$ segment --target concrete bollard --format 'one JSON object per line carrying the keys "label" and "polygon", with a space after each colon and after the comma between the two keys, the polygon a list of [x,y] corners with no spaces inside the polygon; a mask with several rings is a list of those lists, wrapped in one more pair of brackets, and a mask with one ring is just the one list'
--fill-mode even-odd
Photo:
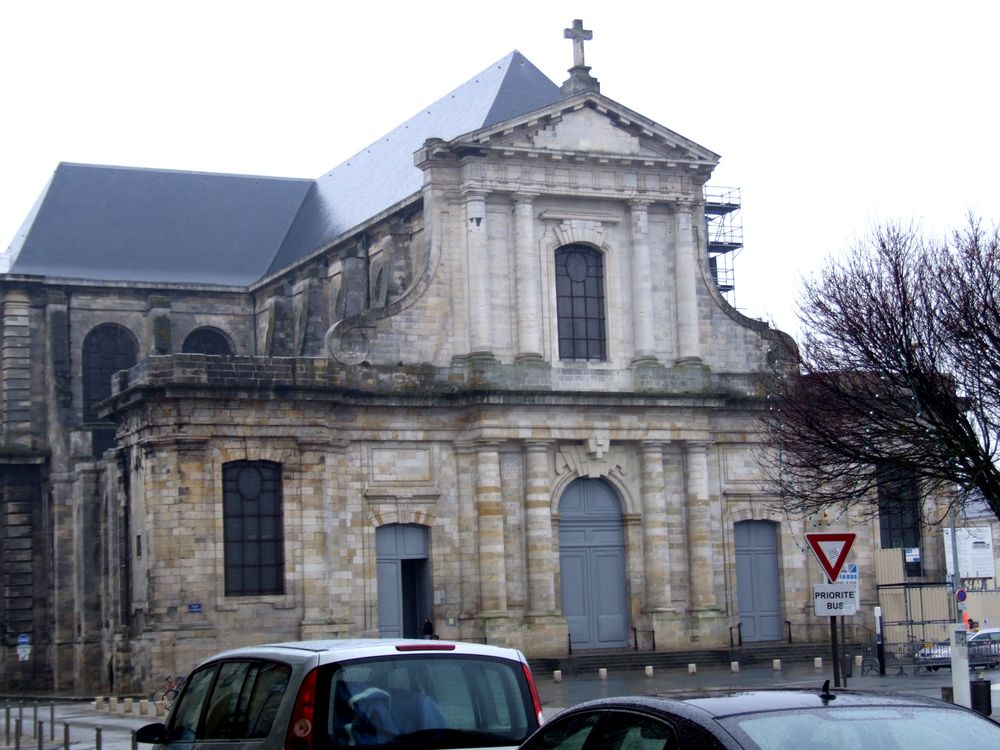
{"label": "concrete bollard", "polygon": [[599,679],[603,680],[607,680],[608,675],[607,668],[602,667],[598,669]]}
{"label": "concrete bollard", "polygon": [[553,673],[553,680],[558,683],[562,681],[562,671],[560,670],[554,670]]}
{"label": "concrete bollard", "polygon": [[133,698],[123,698],[123,714],[133,714]]}
{"label": "concrete bollard", "polygon": [[861,655],[855,655],[854,659],[855,661],[855,667],[860,670],[861,666],[862,666],[863,656]]}
{"label": "concrete bollard", "polygon": [[94,705],[95,711],[100,711],[104,710],[106,704],[104,696],[96,696],[94,701]]}
{"label": "concrete bollard", "polygon": [[[165,705],[163,701],[155,701],[155,715],[158,717],[162,717],[166,715],[166,709]],[[560,678],[561,680],[561,673]]]}
{"label": "concrete bollard", "polygon": [[774,659],[772,662],[772,667],[773,671],[780,671],[781,669],[781,660],[779,659]]}
{"label": "concrete bollard", "polygon": [[654,668],[650,665],[646,665],[644,671],[646,678],[652,678],[654,673]]}
{"label": "concrete bollard", "polygon": [[140,699],[138,705],[138,711],[141,716],[146,716],[149,711],[149,699]]}
{"label": "concrete bollard", "polygon": [[823,662],[822,657],[814,657],[814,669],[819,670],[823,669]]}
{"label": "concrete bollard", "polygon": [[688,673],[691,675],[696,674],[697,670],[697,667],[695,663],[689,663],[688,666]]}
{"label": "concrete bollard", "polygon": [[731,661],[730,668],[731,666],[731,672],[734,673],[738,673],[740,669],[740,666],[738,661]]}

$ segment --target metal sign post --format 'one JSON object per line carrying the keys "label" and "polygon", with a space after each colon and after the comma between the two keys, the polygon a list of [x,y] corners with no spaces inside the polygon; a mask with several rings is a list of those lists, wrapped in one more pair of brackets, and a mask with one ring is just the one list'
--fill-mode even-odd
{"label": "metal sign post", "polygon": [[841,669],[837,635],[837,616],[856,613],[857,588],[850,584],[836,584],[838,577],[856,537],[856,533],[844,532],[812,532],[805,535],[811,549],[827,578],[827,585],[813,585],[814,601],[816,614],[830,614],[831,649],[833,662],[834,686],[841,687]]}

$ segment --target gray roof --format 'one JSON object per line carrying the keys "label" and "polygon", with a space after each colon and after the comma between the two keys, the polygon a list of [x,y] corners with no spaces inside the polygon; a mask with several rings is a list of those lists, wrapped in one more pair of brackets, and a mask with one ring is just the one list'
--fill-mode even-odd
{"label": "gray roof", "polygon": [[319,179],[304,180],[72,164],[60,164],[29,220],[11,245],[11,273],[94,280],[235,285],[246,286],[297,261],[421,189],[422,175],[412,157],[428,137],[448,139],[543,108],[561,98],[560,89],[516,50]]}

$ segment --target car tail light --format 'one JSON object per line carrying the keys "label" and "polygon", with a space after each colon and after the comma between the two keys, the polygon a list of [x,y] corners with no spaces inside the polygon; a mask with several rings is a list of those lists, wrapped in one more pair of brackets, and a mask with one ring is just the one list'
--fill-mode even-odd
{"label": "car tail light", "polygon": [[440,651],[451,651],[455,650],[455,645],[450,643],[436,643],[430,642],[426,644],[404,644],[396,645],[396,650],[402,652]]}
{"label": "car tail light", "polygon": [[522,662],[523,671],[528,685],[533,707],[539,725],[544,723],[542,708],[534,679],[528,663]]}
{"label": "car tail light", "polygon": [[315,701],[316,693],[317,672],[314,668],[304,679],[297,695],[289,724],[285,745],[285,750],[310,750],[313,746]]}

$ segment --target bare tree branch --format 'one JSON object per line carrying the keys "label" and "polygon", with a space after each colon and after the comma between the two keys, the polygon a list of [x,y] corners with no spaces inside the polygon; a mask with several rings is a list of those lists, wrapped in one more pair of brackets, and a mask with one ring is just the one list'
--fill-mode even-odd
{"label": "bare tree branch", "polygon": [[763,462],[773,488],[790,510],[809,513],[834,504],[873,514],[880,474],[914,477],[922,493],[961,488],[955,503],[971,495],[983,498],[1000,518],[1000,470],[997,465],[1000,424],[1000,238],[972,218],[946,242],[928,242],[915,227],[889,224],[878,227],[843,259],[827,263],[816,280],[806,281],[799,314],[805,328],[798,371],[774,373],[768,385],[770,407],[763,419],[773,450]]}

